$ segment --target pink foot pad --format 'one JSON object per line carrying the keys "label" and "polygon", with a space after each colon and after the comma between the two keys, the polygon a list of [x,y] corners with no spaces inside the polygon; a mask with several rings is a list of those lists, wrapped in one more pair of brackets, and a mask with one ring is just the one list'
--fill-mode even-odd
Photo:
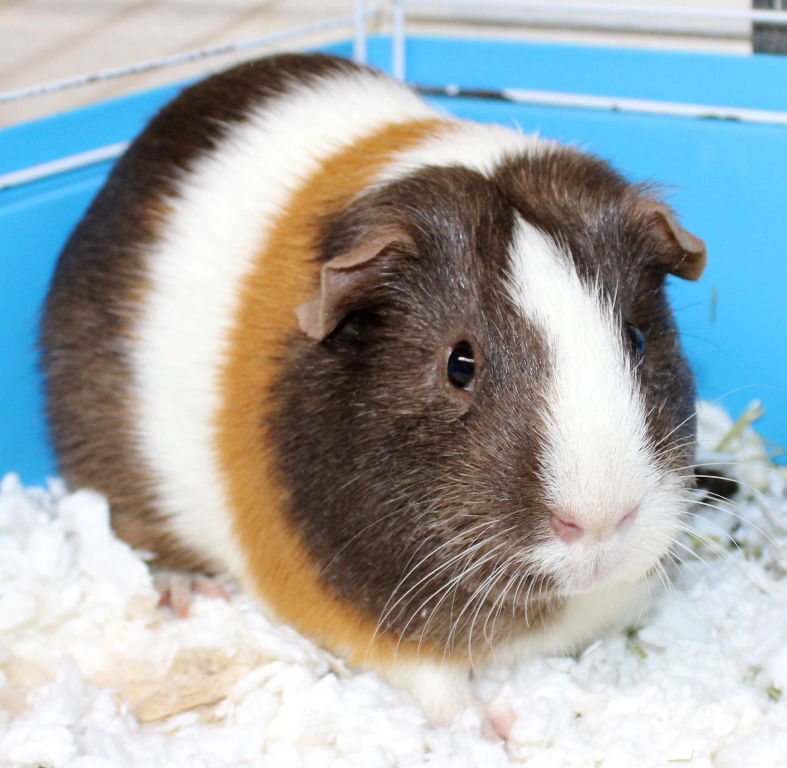
{"label": "pink foot pad", "polygon": [[485,714],[484,729],[489,729],[489,731],[502,740],[507,741],[516,719],[516,715],[509,701],[498,697],[486,706]]}

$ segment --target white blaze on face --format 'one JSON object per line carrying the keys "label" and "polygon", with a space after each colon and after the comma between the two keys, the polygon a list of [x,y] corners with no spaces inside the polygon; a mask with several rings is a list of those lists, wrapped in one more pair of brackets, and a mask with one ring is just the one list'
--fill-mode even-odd
{"label": "white blaze on face", "polygon": [[[624,348],[622,323],[598,291],[582,282],[567,254],[545,233],[518,217],[511,252],[510,293],[516,305],[545,337],[551,354],[545,400],[547,409],[543,451],[544,483],[547,501],[554,515],[575,522],[585,534],[573,542],[552,535],[536,552],[534,565],[559,579],[567,592],[583,591],[613,581],[636,579],[644,575],[665,552],[674,535],[679,505],[677,481],[667,480],[654,464],[647,435],[644,404]],[[630,525],[620,526],[622,518],[634,510]]]}

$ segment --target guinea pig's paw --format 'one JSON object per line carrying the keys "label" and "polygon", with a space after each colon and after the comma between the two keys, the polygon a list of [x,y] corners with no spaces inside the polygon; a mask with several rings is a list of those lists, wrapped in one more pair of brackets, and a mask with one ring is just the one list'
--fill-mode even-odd
{"label": "guinea pig's paw", "polygon": [[516,720],[516,714],[510,701],[503,697],[497,697],[490,702],[485,706],[483,711],[482,732],[485,737],[493,740],[498,738],[504,741],[507,741]]}
{"label": "guinea pig's paw", "polygon": [[225,588],[216,577],[211,577],[201,573],[170,571],[162,570],[154,573],[154,584],[160,595],[159,606],[168,607],[179,618],[185,618],[189,616],[194,596],[199,595],[207,597],[229,600],[230,596]]}
{"label": "guinea pig's paw", "polygon": [[494,735],[494,728],[486,724],[486,718],[483,707],[471,689],[469,672],[466,666],[443,660],[430,660],[419,657],[405,661],[398,660],[384,670],[384,675],[393,685],[409,692],[417,702],[432,725],[450,726],[470,710],[479,714],[484,735]]}

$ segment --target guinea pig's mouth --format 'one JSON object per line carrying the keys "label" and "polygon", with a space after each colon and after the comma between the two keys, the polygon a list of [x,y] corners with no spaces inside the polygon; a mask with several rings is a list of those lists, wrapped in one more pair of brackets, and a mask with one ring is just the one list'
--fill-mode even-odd
{"label": "guinea pig's mouth", "polygon": [[625,578],[617,578],[614,569],[605,571],[600,569],[587,577],[575,579],[571,585],[564,586],[555,595],[565,599],[606,591],[611,588],[620,586],[627,583],[635,584],[648,578],[648,572],[635,579]]}
{"label": "guinea pig's mouth", "polygon": [[547,534],[536,552],[534,566],[543,572],[552,574],[559,585],[557,595],[567,598],[597,592],[624,585],[642,584],[654,577],[666,582],[665,558],[669,558],[684,525],[682,521],[688,509],[684,479],[673,473],[665,471],[634,495],[615,502],[611,513],[607,513],[607,506],[597,505],[597,516],[577,517],[576,522],[583,526],[577,530],[552,516]]}
{"label": "guinea pig's mouth", "polygon": [[569,554],[564,553],[553,561],[555,589],[553,593],[556,597],[566,599],[619,587],[626,584],[634,585],[646,581],[664,571],[663,559],[668,556],[672,541],[663,541],[664,546],[643,546],[640,541],[603,542],[577,547]]}

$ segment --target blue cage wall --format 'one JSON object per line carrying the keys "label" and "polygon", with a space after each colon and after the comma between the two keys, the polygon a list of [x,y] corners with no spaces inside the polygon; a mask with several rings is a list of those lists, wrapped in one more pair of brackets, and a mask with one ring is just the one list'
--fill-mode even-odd
{"label": "blue cage wall", "polygon": [[[787,335],[784,324],[787,271],[787,126],[559,107],[531,106],[471,98],[438,97],[431,100],[458,116],[512,125],[582,147],[607,159],[631,179],[661,182],[687,228],[707,240],[710,267],[698,284],[670,281],[671,298],[688,353],[697,375],[701,397],[721,400],[735,415],[757,397],[767,410],[758,427],[770,439],[787,446]],[[453,83],[470,88],[520,88],[787,111],[787,57],[762,55],[738,56],[646,51],[631,49],[411,37],[407,44],[408,80],[423,86]],[[4,269],[0,287],[4,321],[0,325],[0,474],[15,470],[30,484],[56,472],[46,440],[39,382],[35,366],[35,339],[38,309],[59,250],[112,166],[108,161],[0,191],[0,248]],[[161,105],[178,93],[180,83],[0,131],[0,174],[132,138]],[[369,62],[387,70],[391,59],[390,40],[378,37],[369,41]],[[350,56],[350,43],[331,46],[329,51]]]}

